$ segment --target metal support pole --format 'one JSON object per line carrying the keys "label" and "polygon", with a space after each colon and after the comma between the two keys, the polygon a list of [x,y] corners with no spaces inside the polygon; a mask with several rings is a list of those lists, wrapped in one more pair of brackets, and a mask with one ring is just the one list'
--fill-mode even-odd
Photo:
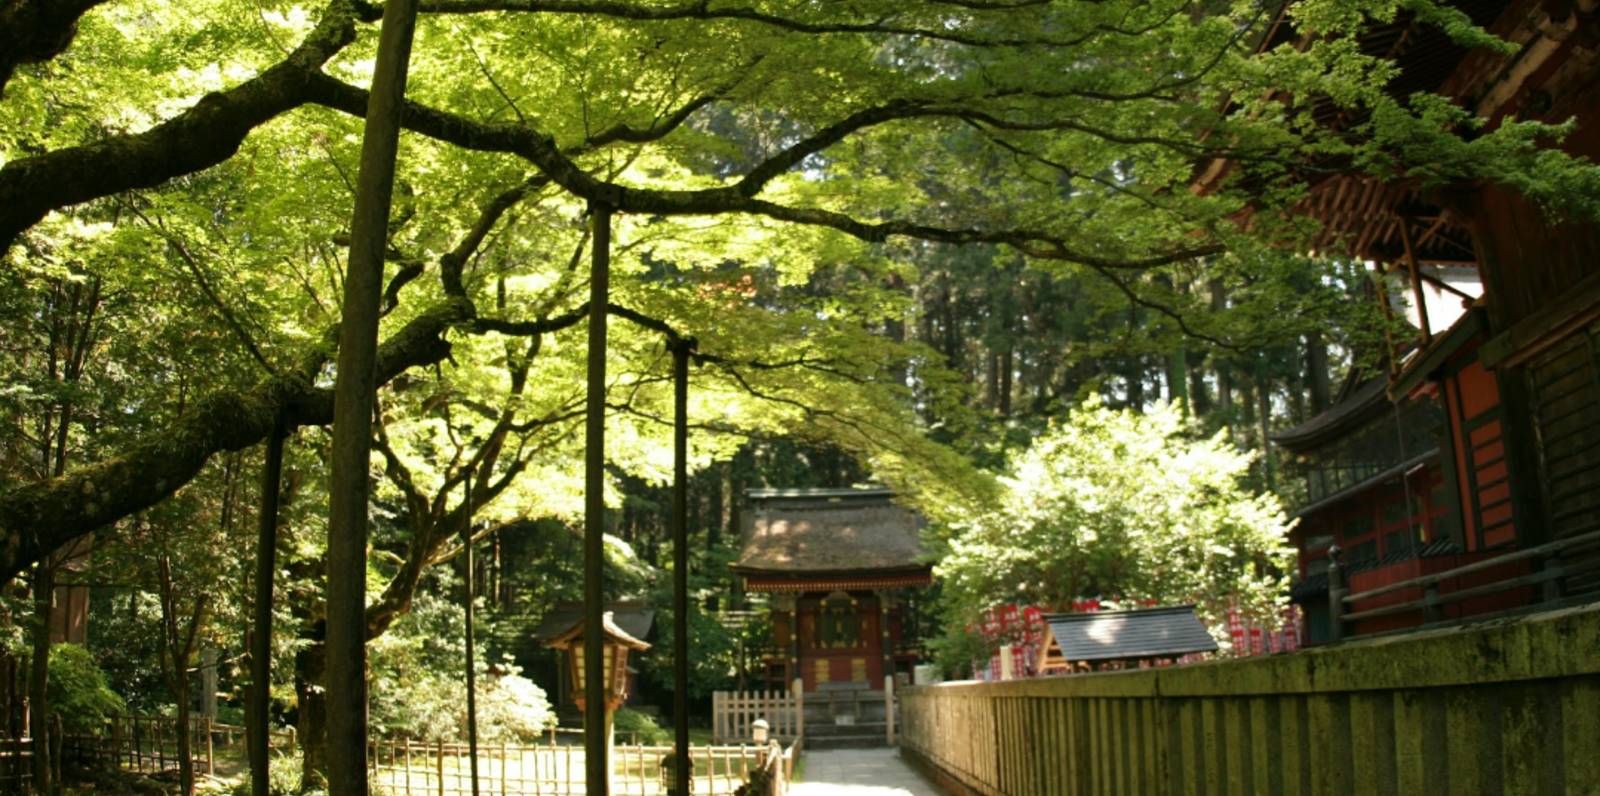
{"label": "metal support pole", "polygon": [[611,235],[611,216],[621,192],[613,188],[614,194],[588,204],[594,229],[593,260],[591,279],[587,372],[585,490],[584,583],[585,606],[584,611],[585,750],[587,795],[610,796],[608,718],[603,655],[604,467],[605,396],[606,386],[606,333]]}
{"label": "metal support pole", "polygon": [[674,366],[674,459],[673,532],[674,690],[674,724],[676,761],[673,767],[672,794],[690,794],[690,747],[688,727],[688,583],[687,478],[687,424],[688,360],[694,341],[681,339],[673,342]]}
{"label": "metal support pole", "polygon": [[473,796],[479,796],[480,788],[479,777],[475,658],[474,561],[471,530],[473,510],[472,503],[472,474],[469,469],[464,485],[463,522],[461,534],[463,548],[465,575],[465,623],[467,702],[469,756]]}
{"label": "metal support pole", "polygon": [[276,535],[278,520],[283,448],[285,435],[281,420],[268,436],[262,471],[257,550],[255,597],[252,633],[250,641],[250,672],[248,754],[253,796],[269,796],[270,692],[272,636],[272,604],[274,599]]}

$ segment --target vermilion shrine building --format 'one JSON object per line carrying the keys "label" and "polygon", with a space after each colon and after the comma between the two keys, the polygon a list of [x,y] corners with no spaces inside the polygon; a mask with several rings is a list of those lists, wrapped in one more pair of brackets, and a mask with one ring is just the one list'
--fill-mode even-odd
{"label": "vermilion shrine building", "polygon": [[823,489],[795,490],[758,489],[747,492],[742,518],[741,552],[732,570],[741,578],[744,592],[769,594],[774,650],[766,659],[764,677],[767,688],[783,689],[798,678],[807,692],[883,689],[885,676],[910,672],[919,658],[907,629],[907,601],[912,591],[932,583],[931,565],[919,539],[924,522],[916,513],[892,503],[890,490]]}
{"label": "vermilion shrine building", "polygon": [[[1539,548],[1502,568],[1435,584],[1440,592],[1487,593],[1485,580],[1510,580],[1510,587],[1494,595],[1449,603],[1433,616],[1434,621],[1504,610],[1524,610],[1573,602],[1600,589],[1593,543],[1600,531],[1600,225],[1586,218],[1560,222],[1508,188],[1477,182],[1430,186],[1405,174],[1390,180],[1336,172],[1341,164],[1328,162],[1306,172],[1309,194],[1295,211],[1324,224],[1319,250],[1371,263],[1375,299],[1415,331],[1389,338],[1381,370],[1350,379],[1335,406],[1277,440],[1308,465],[1309,497],[1291,541],[1299,548],[1302,581],[1294,595],[1310,612],[1312,641],[1327,637],[1328,579],[1329,550],[1339,548],[1352,595],[1347,610],[1359,615],[1418,598],[1423,589],[1406,587],[1366,601],[1357,595],[1488,558]],[[1516,47],[1509,54],[1463,47],[1409,13],[1367,27],[1359,39],[1362,52],[1391,60],[1400,71],[1390,90],[1402,98],[1418,91],[1438,92],[1482,120],[1487,131],[1514,119],[1576,124],[1559,148],[1573,155],[1600,161],[1600,29],[1594,4],[1559,0],[1463,0],[1450,6]],[[1356,619],[1345,632],[1379,632],[1422,623],[1426,615],[1415,612]],[[1260,47],[1305,46],[1312,38],[1283,19]],[[1326,102],[1315,114],[1322,125],[1337,129],[1362,122]],[[1228,175],[1234,164],[1219,159],[1206,167],[1194,188],[1203,192]]]}

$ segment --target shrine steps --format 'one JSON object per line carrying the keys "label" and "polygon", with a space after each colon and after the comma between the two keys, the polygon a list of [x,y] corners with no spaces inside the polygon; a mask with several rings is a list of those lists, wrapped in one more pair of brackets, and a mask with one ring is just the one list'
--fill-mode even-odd
{"label": "shrine steps", "polygon": [[880,721],[859,723],[852,725],[841,725],[817,723],[807,725],[804,744],[807,750],[867,749],[888,746],[887,737],[887,722]]}

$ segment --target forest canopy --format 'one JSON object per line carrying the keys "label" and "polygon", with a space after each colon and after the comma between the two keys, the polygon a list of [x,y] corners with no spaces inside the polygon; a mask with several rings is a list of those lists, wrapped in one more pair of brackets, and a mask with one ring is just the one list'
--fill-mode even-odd
{"label": "forest canopy", "polygon": [[[383,440],[386,464],[416,497],[472,473],[504,516],[572,507],[560,455],[582,407],[571,390],[579,345],[567,332],[585,317],[582,208],[608,185],[620,186],[619,269],[612,313],[636,323],[611,351],[618,466],[659,479],[665,467],[646,440],[661,433],[663,338],[698,340],[697,424],[713,432],[804,433],[871,457],[881,478],[919,481],[932,502],[972,482],[959,457],[921,440],[921,422],[962,423],[940,405],[948,359],[904,340],[906,295],[922,276],[918,246],[976,244],[1053,278],[1097,281],[1147,313],[1151,325],[1225,347],[1287,330],[1283,314],[1248,309],[1216,318],[1193,283],[1229,282],[1269,307],[1327,279],[1260,253],[1310,231],[1275,212],[1303,194],[1313,162],[1376,174],[1498,181],[1566,212],[1593,212],[1595,169],[1537,149],[1565,128],[1515,121],[1465,141],[1470,124],[1435,101],[1386,93],[1393,69],[1340,36],[1400,12],[1400,3],[1197,4],[1159,0],[1098,2],[654,3],[434,0],[422,4],[405,112],[378,367],[384,417],[417,419]],[[329,422],[328,379],[355,162],[381,8],[353,0],[325,4],[45,0],[7,3],[0,128],[0,236],[11,295],[93,290],[60,309],[81,321],[76,374],[22,375],[59,367],[18,352],[6,398],[15,411],[61,413],[9,449],[32,473],[0,495],[1,568],[12,574],[58,545],[152,505],[191,480],[211,456],[259,443],[278,421],[292,428]],[[1448,5],[1405,4],[1461,41],[1499,47]],[[1292,24],[1331,35],[1302,50],[1256,46],[1281,10]],[[1200,196],[1188,190],[1197,163],[1215,157],[1241,164],[1231,187]],[[1365,121],[1334,131],[1313,124],[1309,108],[1327,100]],[[697,437],[697,462],[728,449],[711,433]],[[464,467],[424,473],[419,459],[442,457]],[[1248,233],[1232,220],[1249,204],[1257,220]]]}

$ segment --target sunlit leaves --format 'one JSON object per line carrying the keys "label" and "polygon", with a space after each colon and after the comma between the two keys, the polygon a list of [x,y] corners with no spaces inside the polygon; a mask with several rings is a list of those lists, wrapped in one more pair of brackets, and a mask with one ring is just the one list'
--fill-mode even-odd
{"label": "sunlit leaves", "polygon": [[1011,464],[996,504],[970,507],[943,527],[949,551],[937,568],[952,616],[963,616],[1005,601],[1057,605],[1084,598],[1209,604],[1236,597],[1245,604],[1271,604],[1277,597],[1280,577],[1292,551],[1283,546],[1285,520],[1273,496],[1249,494],[1240,484],[1249,457],[1232,449],[1223,437],[1191,438],[1176,407],[1145,414],[1110,410],[1093,400],[1074,409],[1069,418],[1042,435]]}

